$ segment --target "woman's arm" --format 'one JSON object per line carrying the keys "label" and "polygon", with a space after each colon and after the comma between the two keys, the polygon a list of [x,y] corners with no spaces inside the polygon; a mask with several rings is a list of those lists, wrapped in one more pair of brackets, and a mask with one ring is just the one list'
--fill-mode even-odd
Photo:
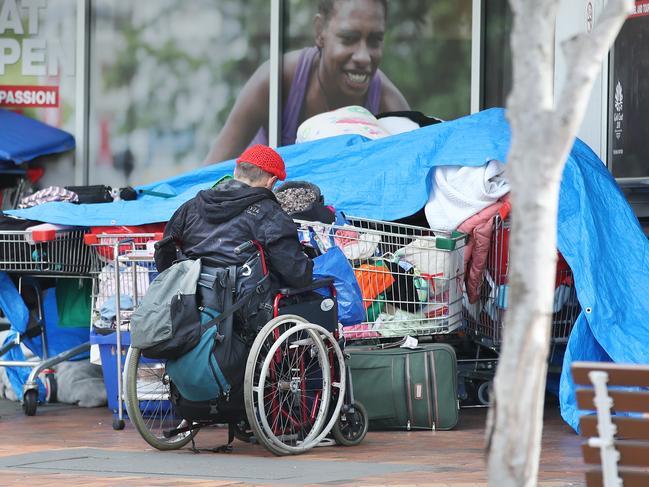
{"label": "woman's arm", "polygon": [[403,111],[411,110],[410,106],[403,95],[394,84],[383,72],[379,70],[378,73],[381,77],[381,84],[382,92],[381,90],[380,112]]}
{"label": "woman's arm", "polygon": [[257,132],[268,120],[269,90],[269,63],[265,62],[255,72],[241,90],[224,126],[213,143],[211,149],[202,164],[209,164],[226,161],[238,156],[249,144]]}

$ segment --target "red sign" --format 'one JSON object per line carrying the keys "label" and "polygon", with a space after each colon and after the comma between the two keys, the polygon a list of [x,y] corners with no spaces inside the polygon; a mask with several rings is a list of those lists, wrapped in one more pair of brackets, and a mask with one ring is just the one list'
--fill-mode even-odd
{"label": "red sign", "polygon": [[15,85],[0,85],[0,107],[16,108],[37,107],[59,107],[59,90],[58,86],[31,86],[25,85],[21,86]]}
{"label": "red sign", "polygon": [[629,18],[644,16],[649,16],[649,0],[636,0],[635,12],[630,15]]}

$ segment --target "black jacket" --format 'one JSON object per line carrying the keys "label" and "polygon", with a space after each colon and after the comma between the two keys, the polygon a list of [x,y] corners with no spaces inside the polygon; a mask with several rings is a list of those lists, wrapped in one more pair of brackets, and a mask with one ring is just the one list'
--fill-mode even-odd
{"label": "black jacket", "polygon": [[252,254],[254,249],[235,256],[234,248],[249,240],[257,240],[264,248],[270,272],[280,285],[298,288],[307,286],[312,280],[312,262],[303,252],[298,238],[296,226],[290,217],[282,210],[273,193],[265,188],[251,187],[241,181],[228,180],[218,184],[215,188],[201,191],[193,198],[182,205],[174,214],[165,227],[165,236],[172,236],[180,246],[185,256],[192,258],[208,257],[223,266],[243,264]]}

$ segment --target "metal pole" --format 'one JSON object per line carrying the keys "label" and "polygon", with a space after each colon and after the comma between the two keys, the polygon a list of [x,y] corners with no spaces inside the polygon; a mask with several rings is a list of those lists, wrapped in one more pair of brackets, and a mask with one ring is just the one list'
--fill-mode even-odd
{"label": "metal pole", "polygon": [[269,146],[276,148],[281,144],[281,114],[283,58],[282,45],[282,32],[283,0],[271,0],[270,31],[270,62],[269,105],[269,117],[268,124]]}
{"label": "metal pole", "polygon": [[74,177],[76,185],[87,185],[89,180],[89,149],[88,145],[89,131],[89,101],[90,41],[90,0],[77,0],[76,37],[76,68],[75,72],[76,80],[75,115],[75,135],[76,147],[75,152]]}
{"label": "metal pole", "polygon": [[115,284],[115,296],[116,328],[116,357],[117,363],[118,409],[118,418],[121,422],[123,419],[122,388],[122,370],[121,357],[122,353],[121,344],[121,318],[120,295],[121,294],[120,283],[119,252],[120,244],[119,240],[114,246]]}
{"label": "metal pole", "polygon": [[482,107],[482,40],[483,28],[483,0],[473,0],[472,5],[472,35],[471,58],[471,103],[470,107],[471,113],[477,113]]}

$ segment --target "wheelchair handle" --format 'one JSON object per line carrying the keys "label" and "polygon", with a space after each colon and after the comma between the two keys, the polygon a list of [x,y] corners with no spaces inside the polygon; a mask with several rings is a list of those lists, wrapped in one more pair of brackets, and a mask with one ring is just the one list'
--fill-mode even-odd
{"label": "wheelchair handle", "polygon": [[158,241],[154,243],[154,249],[156,250],[169,244],[174,241],[174,240],[173,236],[169,235],[170,236],[165,237]]}
{"label": "wheelchair handle", "polygon": [[236,247],[235,247],[234,252],[237,256],[244,252],[248,250],[254,246],[254,241],[250,240],[243,243]]}

